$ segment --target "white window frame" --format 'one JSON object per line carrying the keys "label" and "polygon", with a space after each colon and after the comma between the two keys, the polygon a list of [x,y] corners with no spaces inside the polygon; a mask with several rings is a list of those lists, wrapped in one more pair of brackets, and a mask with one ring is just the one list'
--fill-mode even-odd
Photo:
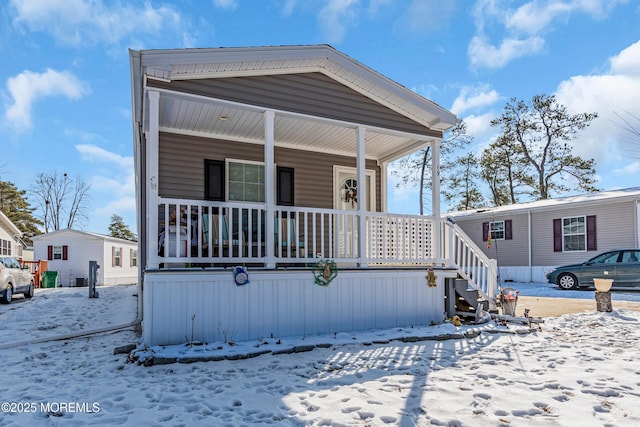
{"label": "white window frame", "polygon": [[230,169],[230,163],[247,164],[251,164],[263,166],[263,170],[266,175],[266,170],[264,162],[236,159],[225,159],[225,197],[226,201],[230,202],[249,203],[264,204],[266,196],[265,192],[266,190],[266,182],[263,182],[263,190],[262,201],[250,201],[230,200],[230,181],[229,177]]}
{"label": "white window frame", "polygon": [[53,244],[52,251],[53,251],[52,255],[52,259],[55,260],[63,260],[63,245],[58,246],[54,245]]}
{"label": "white window frame", "polygon": [[0,239],[0,255],[6,255],[10,256],[12,255],[11,251],[12,247],[11,241],[10,240]]}
{"label": "white window frame", "polygon": [[130,261],[131,267],[137,267],[138,251],[139,250],[135,249],[132,248],[130,252]]}
{"label": "white window frame", "polygon": [[[562,246],[563,252],[571,253],[582,252],[587,252],[587,223],[585,215],[577,215],[579,216],[563,217],[561,226],[562,234]],[[582,233],[565,233],[565,220],[572,220],[574,219],[582,219],[583,231]],[[572,237],[574,236],[583,236],[582,249],[567,249],[566,237]]]}
{"label": "white window frame", "polygon": [[[505,223],[504,219],[499,221],[490,221],[489,223],[489,227],[491,235],[492,240],[505,240]],[[494,228],[494,224],[500,224],[502,225],[501,229],[496,230],[497,227]],[[499,231],[502,235],[499,238],[496,233]]]}
{"label": "white window frame", "polygon": [[122,267],[122,248],[120,247],[114,247],[114,258],[113,263],[114,267]]}

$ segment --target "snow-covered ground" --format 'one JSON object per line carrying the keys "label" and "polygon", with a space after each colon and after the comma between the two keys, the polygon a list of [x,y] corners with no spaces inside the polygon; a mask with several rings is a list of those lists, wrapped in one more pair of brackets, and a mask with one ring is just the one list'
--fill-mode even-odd
{"label": "snow-covered ground", "polygon": [[[138,337],[132,328],[71,339],[42,342],[48,337],[58,337],[127,324],[136,318],[136,288],[132,286],[99,287],[100,297],[89,300],[87,288],[40,289],[32,300],[17,299],[10,305],[0,305],[0,354],[3,364],[0,382],[1,425],[31,426],[48,425],[170,425],[235,426],[270,425],[359,426],[640,426],[640,369],[637,362],[637,343],[640,338],[640,312],[614,309],[613,313],[587,312],[546,319],[539,330],[490,324],[457,328],[449,323],[433,327],[399,329],[281,341],[281,346],[329,343],[333,346],[292,354],[267,354],[250,359],[149,366],[127,362],[127,354],[113,354],[114,347],[137,343]],[[593,299],[593,291],[561,291],[547,284],[508,284],[526,295]],[[403,342],[393,338],[445,334],[457,336],[468,331],[481,332],[473,338]],[[220,342],[220,353],[259,348],[262,343],[239,343],[232,347]],[[640,301],[640,292],[613,293],[613,300]]]}

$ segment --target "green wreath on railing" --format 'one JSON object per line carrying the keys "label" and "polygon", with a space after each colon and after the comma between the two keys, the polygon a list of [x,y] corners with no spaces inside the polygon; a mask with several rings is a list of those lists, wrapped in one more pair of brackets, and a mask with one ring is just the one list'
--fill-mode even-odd
{"label": "green wreath on railing", "polygon": [[336,263],[332,260],[319,260],[314,266],[312,270],[315,278],[315,283],[320,286],[327,286],[334,280],[337,275],[338,271]]}

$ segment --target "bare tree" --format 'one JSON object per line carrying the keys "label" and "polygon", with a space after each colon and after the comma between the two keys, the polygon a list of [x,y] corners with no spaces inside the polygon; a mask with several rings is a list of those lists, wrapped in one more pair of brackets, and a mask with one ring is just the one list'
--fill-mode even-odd
{"label": "bare tree", "polygon": [[615,113],[620,120],[616,125],[625,131],[626,137],[622,142],[624,150],[628,153],[629,157],[634,158],[640,158],[640,117],[630,112],[625,112],[625,115]]}
{"label": "bare tree", "polygon": [[[403,186],[411,184],[418,184],[419,192],[419,201],[420,215],[424,214],[424,190],[431,187],[431,182],[427,173],[427,167],[431,162],[431,157],[430,146],[427,147],[399,161],[397,170],[392,171],[392,174],[399,177],[401,181],[396,185]],[[467,133],[466,123],[461,122],[449,130],[444,140],[441,143],[441,155],[440,176],[442,182],[446,182],[448,178],[448,172],[454,168],[458,163],[458,159],[449,160],[450,156],[456,151],[469,145],[472,141],[473,137]]]}
{"label": "bare tree", "polygon": [[89,199],[88,192],[90,188],[79,176],[74,180],[70,178],[66,172],[60,175],[55,171],[48,174],[42,173],[38,174],[35,185],[32,190],[36,196],[41,218],[45,227],[45,232],[56,231],[65,228],[73,228],[74,225],[81,224],[87,219],[86,212]]}

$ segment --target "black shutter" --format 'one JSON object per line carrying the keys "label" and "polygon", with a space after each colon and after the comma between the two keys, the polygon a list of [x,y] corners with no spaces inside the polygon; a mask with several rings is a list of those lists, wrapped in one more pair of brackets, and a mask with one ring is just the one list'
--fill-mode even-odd
{"label": "black shutter", "polygon": [[49,260],[53,260],[53,246],[49,245],[47,248],[47,259]]}
{"label": "black shutter", "polygon": [[511,240],[512,238],[512,220],[505,220],[504,223],[504,236],[505,240]]}
{"label": "black shutter", "polygon": [[485,222],[482,224],[483,230],[483,235],[482,237],[483,241],[487,241],[488,240],[489,228],[489,222]]}
{"label": "black shutter", "polygon": [[68,258],[68,246],[66,245],[65,244],[62,248],[62,258],[63,260],[67,260]]}
{"label": "black shutter", "polygon": [[276,203],[279,205],[290,206],[294,206],[294,169],[287,167],[281,167],[277,166],[277,199]]}
{"label": "black shutter", "polygon": [[205,160],[205,200],[224,201],[225,199],[225,162],[218,160]]}
{"label": "black shutter", "polygon": [[553,248],[554,252],[562,252],[562,219],[553,219]]}
{"label": "black shutter", "polygon": [[586,216],[587,242],[587,251],[593,251],[597,250],[596,233],[596,216],[595,215],[591,216]]}

